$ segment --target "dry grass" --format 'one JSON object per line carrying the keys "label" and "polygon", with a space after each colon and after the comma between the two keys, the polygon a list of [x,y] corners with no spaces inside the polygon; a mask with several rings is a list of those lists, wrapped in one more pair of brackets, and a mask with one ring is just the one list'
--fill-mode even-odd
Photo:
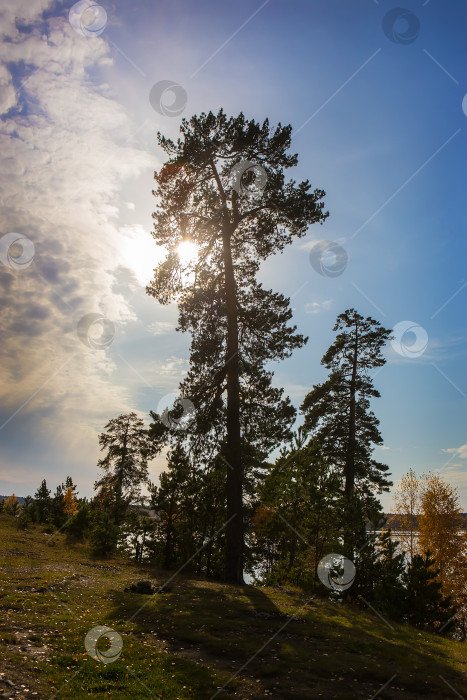
{"label": "dry grass", "polygon": [[[210,698],[226,684],[216,697],[222,700],[257,697],[362,699],[371,698],[392,678],[391,682],[378,698],[434,699],[467,697],[467,646],[396,624],[392,631],[372,613],[316,598],[309,603],[301,593],[249,587],[236,588],[181,575],[175,578],[173,592],[153,597],[124,593],[122,588],[142,577],[162,584],[171,573],[117,559],[103,562],[90,559],[85,546],[67,546],[60,534],[51,539],[38,527],[24,532],[17,529],[13,519],[0,515],[0,560],[2,584],[0,598],[0,640],[3,669],[0,678],[0,691],[13,698],[148,698]],[[96,625],[106,625],[120,634],[124,645],[119,659],[106,665],[88,656],[83,643],[86,633]]]}

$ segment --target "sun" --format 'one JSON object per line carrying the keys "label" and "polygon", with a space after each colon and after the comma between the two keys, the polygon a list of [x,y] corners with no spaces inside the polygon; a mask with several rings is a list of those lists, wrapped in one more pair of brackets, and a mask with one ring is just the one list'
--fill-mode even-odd
{"label": "sun", "polygon": [[193,241],[189,240],[184,240],[178,245],[177,249],[177,253],[179,257],[180,261],[184,266],[188,265],[196,260],[198,256],[198,247]]}

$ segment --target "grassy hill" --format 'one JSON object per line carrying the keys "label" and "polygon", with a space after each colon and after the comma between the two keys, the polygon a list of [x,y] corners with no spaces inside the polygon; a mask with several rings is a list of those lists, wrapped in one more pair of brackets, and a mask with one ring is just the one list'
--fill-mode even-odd
{"label": "grassy hill", "polygon": [[[85,546],[65,547],[62,535],[45,535],[40,528],[19,532],[13,519],[2,515],[0,519],[0,556],[1,578],[0,607],[0,691],[5,697],[146,699],[151,697],[169,700],[192,698],[330,698],[343,699],[388,698],[467,698],[467,646],[391,622],[392,629],[372,612],[315,598],[309,602],[299,592],[249,587],[238,588],[200,580],[181,573],[173,579],[171,592],[150,596],[123,592],[124,587],[140,578],[163,584],[172,573],[115,559],[103,562],[89,559]],[[120,657],[112,663],[99,663],[85,652],[84,637],[95,625],[106,625],[121,635],[123,646]],[[102,640],[98,648],[106,650]]]}

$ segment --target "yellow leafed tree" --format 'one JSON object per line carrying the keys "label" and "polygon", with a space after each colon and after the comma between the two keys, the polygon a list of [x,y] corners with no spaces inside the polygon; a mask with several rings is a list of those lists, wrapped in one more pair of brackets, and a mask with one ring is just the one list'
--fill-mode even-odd
{"label": "yellow leafed tree", "polygon": [[402,548],[409,553],[412,559],[417,550],[417,518],[419,513],[420,501],[420,481],[417,477],[411,468],[408,473],[404,475],[394,493],[395,513],[397,516],[399,528],[396,534]]}
{"label": "yellow leafed tree", "polygon": [[442,584],[442,592],[446,595],[451,595],[454,605],[458,611],[459,632],[465,637],[467,630],[467,533],[463,528],[463,521],[457,489],[449,484],[440,476],[429,473],[424,476],[421,488],[420,505],[418,549],[423,552],[429,549],[436,561],[436,565],[440,570],[438,578]]}
{"label": "yellow leafed tree", "polygon": [[77,500],[74,494],[73,495],[72,487],[68,487],[65,492],[63,497],[64,501],[64,511],[68,519],[76,513],[78,509],[77,504]]}
{"label": "yellow leafed tree", "polygon": [[18,502],[17,498],[14,493],[6,499],[4,503],[4,508],[5,512],[11,514],[15,514],[18,508]]}

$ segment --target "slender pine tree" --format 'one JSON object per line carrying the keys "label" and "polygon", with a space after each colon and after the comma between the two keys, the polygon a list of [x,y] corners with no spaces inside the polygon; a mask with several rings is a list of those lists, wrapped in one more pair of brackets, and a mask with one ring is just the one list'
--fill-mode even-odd
{"label": "slender pine tree", "polygon": [[[271,128],[267,119],[261,124],[246,120],[243,113],[229,119],[221,109],[218,114],[206,113],[182,121],[180,138],[175,142],[159,134],[159,143],[170,158],[155,175],[158,206],[155,216],[154,239],[167,250],[167,259],[156,269],[154,280],[146,290],[161,303],[177,300],[179,308],[179,330],[192,334],[190,370],[180,389],[181,396],[191,400],[196,409],[189,449],[203,451],[205,459],[221,452],[229,465],[226,481],[227,512],[225,578],[232,583],[243,583],[244,551],[244,483],[247,470],[267,452],[289,435],[295,412],[281,390],[271,386],[272,372],[264,370],[267,362],[287,357],[306,341],[288,323],[291,317],[289,299],[265,288],[255,279],[261,262],[307,232],[309,224],[325,220],[322,190],[312,190],[309,182],[285,181],[284,170],[297,165],[297,156],[288,153],[291,137],[291,126]],[[166,427],[154,413],[153,438],[161,444],[167,440]],[[184,265],[180,245],[193,245],[197,252],[196,260]]]}
{"label": "slender pine tree", "polygon": [[340,470],[343,496],[342,525],[345,535],[345,554],[352,558],[366,518],[376,521],[381,507],[374,494],[389,490],[392,483],[387,477],[388,467],[372,458],[374,447],[383,443],[379,428],[379,421],[370,409],[370,399],[380,397],[370,374],[371,370],[383,366],[386,361],[382,352],[391,332],[374,319],[362,317],[355,309],[349,309],[338,316],[333,330],[337,333],[336,339],[322,358],[322,363],[329,371],[329,378],[323,383],[315,386],[304,399],[301,409],[304,414],[304,429],[318,447],[322,458],[333,464]]}

